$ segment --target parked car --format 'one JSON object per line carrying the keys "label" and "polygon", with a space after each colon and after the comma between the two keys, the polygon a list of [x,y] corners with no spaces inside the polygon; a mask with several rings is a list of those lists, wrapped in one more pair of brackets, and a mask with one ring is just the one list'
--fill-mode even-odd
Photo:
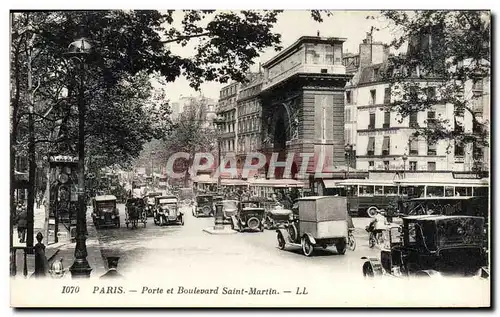
{"label": "parked car", "polygon": [[[348,237],[348,217],[346,197],[324,196],[311,196],[297,199],[298,211],[298,217],[292,212],[292,221],[287,228],[278,229],[277,233],[278,247],[283,250],[287,244],[302,248],[304,255],[308,256],[312,255],[315,247],[327,248],[329,246],[335,245],[338,253],[342,255],[346,253]],[[296,206],[291,208],[296,210]]]}
{"label": "parked car", "polygon": [[437,275],[442,276],[478,276],[488,272],[486,254],[482,246],[483,242],[483,227],[484,221],[483,217],[467,216],[420,215],[403,217],[403,225],[390,228],[387,232],[386,243],[380,252],[380,258],[370,257],[362,257],[365,261],[362,268],[363,276],[370,277],[388,275],[399,277],[429,277]]}
{"label": "parked car", "polygon": [[96,196],[93,200],[93,207],[92,218],[94,224],[97,230],[102,227],[113,227],[120,228],[120,219],[119,212],[117,206],[117,200],[116,196],[112,195],[102,195],[100,196]]}

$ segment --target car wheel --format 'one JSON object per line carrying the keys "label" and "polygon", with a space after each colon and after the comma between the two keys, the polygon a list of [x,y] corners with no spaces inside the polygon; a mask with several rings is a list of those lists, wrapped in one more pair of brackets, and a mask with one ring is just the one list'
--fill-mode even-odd
{"label": "car wheel", "polygon": [[314,248],[313,246],[307,237],[303,237],[301,240],[301,244],[304,255],[309,257],[310,256],[311,256],[314,250]]}
{"label": "car wheel", "polygon": [[278,244],[278,248],[281,250],[284,250],[285,246],[285,240],[281,232],[280,231],[277,235]]}
{"label": "car wheel", "polygon": [[255,230],[259,229],[260,231],[261,224],[258,218],[254,217],[252,217],[247,220],[247,225],[249,229]]}
{"label": "car wheel", "polygon": [[335,245],[338,253],[342,255],[344,255],[346,251],[346,240],[344,239],[340,239]]}
{"label": "car wheel", "polygon": [[363,276],[367,278],[373,278],[374,276],[374,272],[372,267],[370,263],[369,262],[365,262],[363,266]]}
{"label": "car wheel", "polygon": [[376,206],[372,206],[368,208],[366,212],[369,217],[373,218],[377,215],[378,209]]}
{"label": "car wheel", "polygon": [[292,223],[291,226],[288,227],[288,232],[292,241],[297,242],[298,242],[298,231],[296,226],[295,223]]}

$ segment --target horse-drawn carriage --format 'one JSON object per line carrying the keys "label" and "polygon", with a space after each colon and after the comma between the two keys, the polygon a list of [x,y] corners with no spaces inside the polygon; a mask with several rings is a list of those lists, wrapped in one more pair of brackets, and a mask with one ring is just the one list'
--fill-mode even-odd
{"label": "horse-drawn carriage", "polygon": [[129,198],[126,203],[125,222],[128,229],[130,223],[131,229],[137,228],[139,222],[143,223],[144,227],[146,227],[147,221],[147,217],[144,204],[144,200],[141,198]]}

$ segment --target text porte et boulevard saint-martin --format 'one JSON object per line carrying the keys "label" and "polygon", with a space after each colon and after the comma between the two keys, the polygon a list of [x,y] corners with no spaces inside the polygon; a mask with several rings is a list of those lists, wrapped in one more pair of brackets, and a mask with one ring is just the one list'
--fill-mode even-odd
{"label": "text porte et boulevard saint-martin", "polygon": [[[178,286],[176,290],[173,286],[169,288],[143,286],[140,292],[138,293],[143,294],[151,295],[155,294],[160,295],[172,295],[176,294],[187,295],[259,295],[278,295],[282,293],[292,293],[292,291],[283,291],[281,292],[273,288],[259,288],[255,287],[243,288],[220,287],[218,286],[214,288],[206,288],[190,287]],[[123,286],[94,286],[92,293],[95,294],[123,294],[127,292]],[[305,295],[309,294],[306,287],[297,287],[293,293],[296,295]],[[128,292],[137,293],[138,290],[128,290]]]}

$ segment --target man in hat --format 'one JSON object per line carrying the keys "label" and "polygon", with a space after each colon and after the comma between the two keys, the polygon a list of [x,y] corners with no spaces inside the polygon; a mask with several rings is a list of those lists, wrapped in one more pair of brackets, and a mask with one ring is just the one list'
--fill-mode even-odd
{"label": "man in hat", "polygon": [[123,276],[119,273],[118,273],[117,269],[119,258],[120,257],[107,257],[108,265],[108,271],[99,278],[101,278],[105,279],[114,278],[122,278]]}

